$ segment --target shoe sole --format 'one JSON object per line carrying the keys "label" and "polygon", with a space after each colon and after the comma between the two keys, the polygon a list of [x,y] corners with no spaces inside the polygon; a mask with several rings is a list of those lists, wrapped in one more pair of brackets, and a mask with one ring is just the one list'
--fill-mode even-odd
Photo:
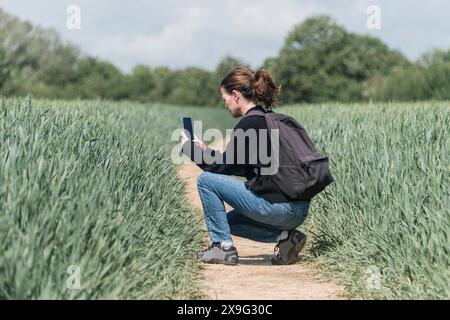
{"label": "shoe sole", "polygon": [[287,264],[293,264],[296,260],[300,251],[302,250],[306,243],[307,239],[306,235],[302,234],[301,235],[302,237],[298,244],[295,245],[289,252],[289,256],[291,256],[291,258],[292,259],[288,260]]}
{"label": "shoe sole", "polygon": [[214,264],[234,265],[237,265],[238,263],[238,259],[230,259],[230,261],[227,261],[215,259],[212,259],[208,261],[202,261],[203,263]]}
{"label": "shoe sole", "polygon": [[286,263],[280,263],[279,261],[273,262],[276,261],[272,259],[272,264],[275,265],[288,265],[293,264],[296,260],[300,251],[302,250],[305,245],[307,240],[307,236],[305,234],[301,233],[300,234],[301,238],[302,237],[298,243],[288,252],[288,256],[292,256],[291,257]]}
{"label": "shoe sole", "polygon": [[233,265],[237,265],[239,260],[237,253],[233,256],[233,253],[229,253],[225,255],[225,259],[227,259],[228,260],[223,260],[214,258],[208,261],[206,261],[202,259],[204,255],[205,254],[201,254],[197,253],[197,260],[200,262],[212,264],[218,264]]}

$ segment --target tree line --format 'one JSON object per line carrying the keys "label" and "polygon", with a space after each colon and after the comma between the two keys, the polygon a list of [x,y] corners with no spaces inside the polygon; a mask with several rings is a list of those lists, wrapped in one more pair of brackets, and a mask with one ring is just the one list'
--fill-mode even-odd
{"label": "tree line", "polygon": [[[344,102],[361,101],[370,99],[382,101],[392,100],[407,101],[437,99],[450,99],[450,51],[436,49],[425,54],[417,61],[411,62],[402,53],[391,49],[378,38],[349,32],[328,16],[312,17],[297,25],[289,32],[277,56],[266,59],[260,67],[267,69],[282,86],[281,104],[338,101]],[[137,65],[128,73],[124,73],[111,63],[82,53],[77,46],[63,41],[55,30],[33,26],[29,21],[22,21],[0,9],[0,94],[8,96],[23,96],[29,94],[38,97],[69,99],[91,99],[132,100],[144,102],[160,102],[172,104],[206,106],[223,106],[219,91],[220,81],[233,67],[249,64],[230,55],[223,58],[213,71],[195,67],[172,69],[162,66]]]}

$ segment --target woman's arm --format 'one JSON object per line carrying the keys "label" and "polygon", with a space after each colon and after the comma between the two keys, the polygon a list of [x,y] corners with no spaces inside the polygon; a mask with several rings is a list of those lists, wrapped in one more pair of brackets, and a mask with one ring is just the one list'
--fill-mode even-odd
{"label": "woman's arm", "polygon": [[[245,164],[238,164],[236,154],[230,149],[232,144],[228,143],[226,149],[223,153],[219,151],[210,148],[203,144],[203,142],[197,143],[195,141],[191,141],[187,140],[183,145],[183,153],[189,157],[190,157],[192,161],[196,163],[202,170],[214,173],[229,175],[241,176],[245,176]],[[227,154],[233,153],[233,163],[227,163]],[[206,163],[204,158],[213,159],[220,159],[220,161],[215,161],[212,163]],[[199,161],[195,161],[195,154],[201,155]],[[236,138],[232,135],[231,139],[234,139],[236,146]],[[202,143],[204,147],[202,149]]]}
{"label": "woman's arm", "polygon": [[[216,173],[239,176],[246,176],[246,167],[252,168],[262,166],[259,156],[259,149],[260,143],[258,136],[256,146],[252,145],[253,148],[250,148],[250,141],[245,138],[244,148],[245,152],[238,159],[239,145],[238,140],[243,138],[238,138],[236,134],[239,129],[245,132],[250,129],[258,131],[262,129],[267,130],[267,126],[264,118],[257,116],[252,116],[241,119],[236,126],[224,152],[220,152],[207,147],[204,143],[199,140],[192,142],[186,139],[183,145],[183,152],[203,170]],[[219,159],[220,161],[209,163],[205,163],[204,158],[211,159]],[[257,163],[250,163],[250,156],[257,157]],[[270,140],[267,136],[267,142],[268,150],[270,150]],[[257,154],[250,154],[250,149]],[[194,161],[197,154],[198,161]],[[227,159],[232,160],[227,163]],[[252,140],[252,144],[256,143]]]}

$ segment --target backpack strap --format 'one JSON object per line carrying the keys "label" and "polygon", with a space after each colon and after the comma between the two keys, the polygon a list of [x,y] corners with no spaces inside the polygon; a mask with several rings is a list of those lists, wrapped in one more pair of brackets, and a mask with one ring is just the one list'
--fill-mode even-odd
{"label": "backpack strap", "polygon": [[273,110],[269,107],[267,108],[263,107],[265,106],[259,105],[260,106],[264,109],[264,111],[258,110],[260,109],[255,109],[250,111],[245,114],[244,118],[252,115],[256,115],[263,116],[265,117],[266,113],[271,111]]}
{"label": "backpack strap", "polygon": [[[263,111],[259,110],[261,109],[255,109],[250,111],[245,114],[244,118],[250,116],[256,115],[260,116],[265,117],[267,112],[273,112],[271,108],[269,106],[268,108],[261,105],[258,106],[260,106],[265,110]],[[250,180],[245,183],[249,186],[251,186],[257,179],[261,174],[261,168],[259,167],[254,167],[253,170],[256,176]]]}

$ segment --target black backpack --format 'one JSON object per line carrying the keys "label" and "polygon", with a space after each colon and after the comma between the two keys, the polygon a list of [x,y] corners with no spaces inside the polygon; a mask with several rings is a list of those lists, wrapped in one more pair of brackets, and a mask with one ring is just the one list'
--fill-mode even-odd
{"label": "black backpack", "polygon": [[[294,201],[297,200],[310,200],[316,195],[325,189],[325,187],[334,181],[329,169],[328,157],[318,153],[306,131],[295,119],[285,114],[274,112],[270,108],[266,111],[255,109],[248,112],[244,117],[256,115],[265,117],[269,133],[273,129],[279,129],[279,155],[273,154],[271,159],[279,159],[278,172],[265,178],[270,180],[285,194]],[[246,183],[249,188],[257,179],[261,177],[259,169],[258,176]],[[272,145],[272,153],[274,149]]]}

